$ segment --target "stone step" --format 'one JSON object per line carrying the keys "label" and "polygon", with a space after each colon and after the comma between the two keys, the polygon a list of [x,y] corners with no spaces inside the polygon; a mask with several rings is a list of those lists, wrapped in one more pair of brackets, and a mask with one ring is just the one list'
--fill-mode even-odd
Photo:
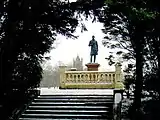
{"label": "stone step", "polygon": [[40,94],[43,95],[56,95],[54,94],[59,95],[63,95],[61,94],[66,95],[94,95],[92,94],[97,95],[113,95],[113,89],[61,89],[47,88],[40,88],[40,92],[41,90]]}
{"label": "stone step", "polygon": [[112,120],[113,114],[113,103],[114,105],[113,95],[88,95],[89,94],[81,95],[62,94],[60,95],[41,95],[34,99],[28,107],[26,111],[22,114],[20,119],[18,120],[50,120],[54,119],[61,120],[65,119],[72,120],[102,120]]}
{"label": "stone step", "polygon": [[51,119],[56,118],[73,118],[71,119],[80,118],[85,118],[83,119],[88,118],[92,118],[96,119],[103,118],[109,118],[109,116],[105,115],[101,115],[95,114],[93,115],[89,114],[83,115],[85,114],[22,114],[22,117],[20,118],[26,118],[24,117],[29,118],[51,118],[49,119],[53,118]]}
{"label": "stone step", "polygon": [[66,114],[70,115],[71,114],[75,115],[76,114],[83,115],[87,114],[94,115],[96,114],[101,115],[110,114],[105,110],[26,110],[24,114]]}
{"label": "stone step", "polygon": [[[51,117],[51,119],[49,118],[19,118],[19,120],[53,120]],[[71,119],[64,119],[66,118],[62,119],[64,118],[58,119],[54,118],[54,120],[73,120],[72,117]],[[93,119],[95,118],[91,119],[87,119],[87,117],[85,120],[103,120],[107,120],[107,119]],[[73,119],[76,120],[83,120],[85,119],[77,119],[79,118],[75,119],[77,118]],[[108,120],[111,120],[109,118]]]}
{"label": "stone step", "polygon": [[102,110],[103,108],[103,110],[108,108],[110,107],[104,106],[84,106],[86,105],[82,106],[60,106],[62,105],[56,106],[34,106],[30,105],[29,108],[30,109],[39,109],[37,110],[44,109],[62,109],[62,110],[66,109],[71,110],[76,109],[74,110],[82,109],[86,109],[84,110],[89,109],[98,110],[96,109]]}
{"label": "stone step", "polygon": [[113,97],[112,99],[103,99],[105,98],[99,99],[94,98],[90,99],[85,99],[71,98],[60,98],[62,99],[58,98],[48,98],[44,99],[46,98],[43,98],[39,99],[34,99],[34,102],[47,102],[45,101],[50,102],[62,102],[60,101],[66,102],[70,101],[71,102],[102,102],[113,101]]}
{"label": "stone step", "polygon": [[57,98],[62,99],[66,99],[70,98],[71,100],[71,98],[84,99],[88,98],[92,99],[90,98],[95,99],[93,98],[100,99],[113,99],[113,95],[106,95],[108,96],[102,95],[65,95],[61,94],[63,95],[44,95],[38,96],[38,99],[43,99],[43,98],[47,99],[45,98],[54,99],[56,98],[57,100]]}
{"label": "stone step", "polygon": [[73,102],[67,101],[69,102],[32,102],[32,106],[41,106],[39,105],[46,106],[51,106],[49,105],[56,106],[62,105],[69,106],[87,106],[85,105],[90,106],[97,106],[101,105],[108,106],[106,105],[111,104],[112,106],[113,102]]}
{"label": "stone step", "polygon": [[61,111],[53,110],[26,110],[26,112],[45,112],[43,111],[48,112],[63,112],[61,113],[65,112],[63,113],[70,112],[68,113],[76,112],[74,113],[81,112],[85,112],[83,113],[88,112],[92,112],[95,113],[95,112],[99,113],[97,112],[102,113],[107,112],[104,110],[80,110],[82,111],[76,110],[59,110]]}

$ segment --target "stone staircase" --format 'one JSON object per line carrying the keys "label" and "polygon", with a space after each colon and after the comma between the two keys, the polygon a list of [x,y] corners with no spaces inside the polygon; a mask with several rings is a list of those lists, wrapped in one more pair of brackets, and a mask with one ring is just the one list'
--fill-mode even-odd
{"label": "stone staircase", "polygon": [[64,120],[62,119],[69,120],[112,120],[113,118],[113,104],[114,102],[113,95],[109,95],[91,94],[78,94],[80,95],[74,94],[56,94],[54,95],[41,95],[39,96],[35,99],[32,102],[28,107],[23,113],[19,119],[20,120],[53,120],[51,119],[60,120]]}

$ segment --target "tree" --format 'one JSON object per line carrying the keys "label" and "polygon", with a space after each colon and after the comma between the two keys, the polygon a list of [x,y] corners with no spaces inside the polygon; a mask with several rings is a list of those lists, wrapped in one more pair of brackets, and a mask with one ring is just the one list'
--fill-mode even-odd
{"label": "tree", "polygon": [[[143,77],[144,53],[144,49],[146,45],[146,39],[148,32],[148,30],[151,30],[149,25],[155,18],[155,11],[153,11],[149,9],[147,9],[148,1],[144,3],[142,0],[140,1],[122,1],[118,0],[113,2],[114,1],[111,0],[107,1],[107,6],[102,14],[99,20],[104,23],[104,33],[109,34],[113,36],[117,36],[118,38],[116,39],[119,43],[118,45],[124,48],[127,48],[127,50],[131,48],[132,48],[134,52],[130,51],[130,55],[133,52],[132,58],[135,58],[136,62],[136,79],[135,84],[134,111],[137,115],[135,116],[138,116],[140,110],[141,104],[141,96],[143,85]],[[120,36],[123,39],[119,39]],[[130,44],[128,46],[128,40]],[[123,44],[127,44],[124,47]],[[139,118],[135,118],[133,119],[137,119]]]}
{"label": "tree", "polygon": [[43,69],[42,80],[40,84],[40,87],[54,87],[53,81],[54,83],[55,80],[55,74],[54,76],[55,72],[54,74],[56,67],[54,67],[48,62],[46,63],[44,63],[46,64],[42,66]]}
{"label": "tree", "polygon": [[[57,65],[52,66],[50,62],[46,62],[42,67],[43,67],[43,71],[42,78],[43,76],[40,87],[59,87],[60,85],[60,76],[59,69],[59,65],[55,64]],[[67,66],[66,70],[70,70],[68,69],[72,68],[72,64],[70,63],[68,63]]]}
{"label": "tree", "polygon": [[[44,54],[50,51],[52,44],[55,40],[57,34],[61,34],[68,37],[77,38],[73,34],[75,30],[78,25],[80,16],[78,15],[85,13],[88,17],[88,10],[90,10],[92,5],[82,1],[71,3],[65,1],[63,2],[59,0],[54,1],[48,0],[5,0],[1,0],[0,3],[0,64],[0,68],[1,66],[0,73],[0,95],[2,99],[0,99],[1,108],[1,112],[5,117],[8,116],[7,111],[12,111],[16,105],[13,107],[5,101],[9,98],[13,98],[9,101],[15,101],[13,96],[14,90],[16,90],[22,93],[18,95],[24,95],[28,93],[28,90],[38,87],[42,78],[42,71],[41,64],[45,58]],[[82,23],[82,29],[84,30],[85,26]],[[16,104],[19,104],[17,100]],[[77,13],[75,16],[75,12]]]}

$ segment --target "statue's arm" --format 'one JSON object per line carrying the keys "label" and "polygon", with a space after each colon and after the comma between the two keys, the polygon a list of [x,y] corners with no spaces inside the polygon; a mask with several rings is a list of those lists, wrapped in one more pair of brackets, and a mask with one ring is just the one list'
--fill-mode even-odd
{"label": "statue's arm", "polygon": [[98,49],[98,42],[96,41],[97,51]]}
{"label": "statue's arm", "polygon": [[88,46],[91,46],[91,41],[90,41]]}

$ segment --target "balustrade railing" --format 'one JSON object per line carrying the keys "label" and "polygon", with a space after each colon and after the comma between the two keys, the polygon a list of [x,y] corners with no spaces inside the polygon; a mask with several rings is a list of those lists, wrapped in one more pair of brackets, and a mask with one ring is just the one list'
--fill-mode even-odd
{"label": "balustrade railing", "polygon": [[121,67],[122,66],[118,65],[119,64],[115,65],[115,71],[83,71],[66,71],[66,66],[60,66],[60,87],[63,88],[121,88],[119,89],[123,88],[122,76]]}
{"label": "balustrade railing", "polygon": [[102,83],[102,84],[106,83],[111,84],[115,82],[115,72],[107,72],[91,71],[65,71],[64,77],[65,79],[65,83],[100,83],[98,84]]}

